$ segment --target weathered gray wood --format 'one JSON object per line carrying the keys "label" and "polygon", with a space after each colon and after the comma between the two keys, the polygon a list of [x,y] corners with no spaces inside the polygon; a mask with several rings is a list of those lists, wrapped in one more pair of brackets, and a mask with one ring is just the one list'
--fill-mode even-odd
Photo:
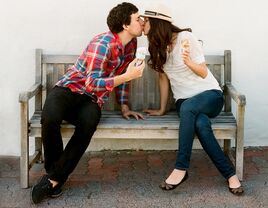
{"label": "weathered gray wood", "polygon": [[226,83],[226,86],[227,94],[231,96],[230,97],[239,105],[244,106],[246,105],[246,99],[245,95],[242,94],[236,90],[234,86],[230,83]]}
{"label": "weathered gray wood", "polygon": [[20,168],[20,179],[21,187],[23,188],[27,188],[29,185],[29,142],[28,127],[29,115],[28,102],[21,102],[20,105],[20,119],[21,133],[20,131],[21,137],[21,149]]}
{"label": "weathered gray wood", "polygon": [[236,171],[238,178],[242,180],[243,176],[243,172],[244,150],[244,121],[245,105],[238,105],[237,110],[237,137],[235,141],[236,141],[236,161],[235,168],[236,166]]}
{"label": "weathered gray wood", "polygon": [[[178,117],[175,112],[170,112],[165,115],[161,116],[145,116],[145,120],[138,120],[134,119],[126,120],[124,119],[119,111],[113,113],[108,111],[103,111],[102,116],[100,123],[97,128],[116,129],[171,129],[178,130],[180,121]],[[232,128],[236,129],[236,121],[233,115],[234,114],[222,112],[219,116],[211,119],[212,127],[214,129],[223,129]],[[41,127],[40,121],[41,117],[41,111],[36,112],[30,120],[32,127],[39,128]],[[62,128],[73,128],[73,126],[65,122],[62,124]],[[147,136],[150,137],[150,135]]]}
{"label": "weathered gray wood", "polygon": [[19,95],[19,102],[26,102],[34,96],[38,94],[41,90],[41,83],[37,83],[33,85],[33,87],[32,85],[28,91],[20,92]]}
{"label": "weathered gray wood", "polygon": [[78,57],[78,55],[43,55],[42,58],[42,63],[45,64],[74,64],[76,60]]}
{"label": "weathered gray wood", "polygon": [[205,59],[207,64],[224,64],[224,56],[220,55],[205,55]]}
{"label": "weathered gray wood", "polygon": [[[36,49],[36,53],[35,68],[36,68],[35,71],[36,74],[35,79],[35,83],[42,83],[42,70],[41,68],[42,64],[41,60],[42,62],[42,50],[40,49]],[[35,110],[41,110],[42,108],[42,96],[41,91],[37,93],[35,97]]]}
{"label": "weathered gray wood", "polygon": [[222,72],[222,65],[218,64],[209,64],[208,67],[218,82],[221,87],[222,89],[224,85],[223,75]]}
{"label": "weathered gray wood", "polygon": [[[41,135],[41,126],[40,122],[42,109],[40,103],[42,108],[47,95],[58,80],[77,59],[78,55],[43,55],[41,49],[36,49],[36,84],[31,87],[30,90],[20,93],[19,100],[21,103],[21,187],[26,188],[29,182],[29,170],[34,162],[38,161],[42,161],[42,149],[40,145]],[[231,83],[231,51],[225,51],[223,55],[211,55],[205,56],[207,65],[218,81],[224,91],[225,97],[225,109],[219,116],[211,120],[213,130],[217,139],[224,140],[224,151],[229,154],[231,160],[235,162],[236,168],[236,173],[241,181],[243,177],[243,159],[244,115],[246,100],[245,96],[236,90]],[[155,116],[145,116],[145,120],[138,120],[132,119],[128,121],[122,118],[120,107],[116,101],[114,91],[109,95],[109,101],[105,103],[101,120],[92,139],[107,139],[111,138],[130,139],[178,139],[179,119],[175,111],[175,106],[173,96],[170,89],[169,100],[167,106],[167,114],[159,117]],[[159,92],[158,73],[146,66],[143,77],[133,81],[130,84],[130,92],[129,103],[132,110],[140,111],[149,108],[159,108],[160,98]],[[70,138],[74,131],[74,126],[63,121],[61,130],[63,137]],[[29,136],[35,137],[37,142],[35,155],[29,159]],[[29,118],[28,100],[32,98],[37,99],[35,103],[35,111],[30,120]],[[236,119],[231,111],[231,98],[236,102],[237,114]],[[231,140],[235,140],[235,157],[232,157],[230,150]]]}
{"label": "weathered gray wood", "polygon": [[[224,50],[224,83],[231,83],[231,52],[230,50],[226,50],[225,52]],[[231,99],[230,95],[226,92],[226,88],[225,91],[225,101],[224,110],[228,112],[231,112]]]}

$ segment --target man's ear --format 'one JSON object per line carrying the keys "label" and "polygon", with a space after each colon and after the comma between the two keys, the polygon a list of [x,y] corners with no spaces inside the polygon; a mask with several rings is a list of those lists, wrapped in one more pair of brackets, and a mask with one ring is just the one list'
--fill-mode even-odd
{"label": "man's ear", "polygon": [[124,30],[128,30],[129,26],[130,25],[126,25],[124,24],[123,26]]}

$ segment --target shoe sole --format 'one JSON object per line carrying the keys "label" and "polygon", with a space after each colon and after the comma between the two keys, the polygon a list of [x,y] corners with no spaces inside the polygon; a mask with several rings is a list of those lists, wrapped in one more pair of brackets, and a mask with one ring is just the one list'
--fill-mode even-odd
{"label": "shoe sole", "polygon": [[49,197],[54,198],[56,198],[62,195],[63,193],[63,192],[62,190],[59,194],[55,194],[49,195]]}

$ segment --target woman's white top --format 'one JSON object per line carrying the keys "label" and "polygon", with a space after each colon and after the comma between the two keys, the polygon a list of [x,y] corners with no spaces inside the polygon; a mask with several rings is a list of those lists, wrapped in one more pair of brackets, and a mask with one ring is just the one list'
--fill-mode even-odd
{"label": "woman's white top", "polygon": [[164,66],[164,71],[167,75],[170,81],[171,87],[175,100],[188,98],[196,95],[207,90],[215,89],[220,90],[221,89],[217,81],[212,74],[208,68],[208,75],[204,78],[197,75],[188,67],[184,64],[181,55],[181,41],[185,39],[189,39],[190,47],[189,49],[190,53],[190,57],[193,62],[197,64],[200,64],[205,62],[204,54],[201,46],[199,42],[196,38],[191,32],[183,31],[178,34],[176,45],[174,47],[172,52],[168,54],[167,61]]}

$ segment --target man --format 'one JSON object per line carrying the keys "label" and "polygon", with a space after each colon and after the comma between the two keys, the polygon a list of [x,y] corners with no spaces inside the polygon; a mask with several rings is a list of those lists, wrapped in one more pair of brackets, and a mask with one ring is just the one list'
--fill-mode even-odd
{"label": "man", "polygon": [[[128,81],[142,76],[145,63],[135,67],[135,60],[133,61],[137,45],[137,41],[136,37],[141,36],[143,28],[143,22],[140,18],[137,7],[130,3],[124,3],[119,4],[110,11],[107,19],[107,23],[110,31],[96,36],[91,41],[75,63],[57,83],[48,96],[44,105],[41,122],[42,124],[42,136],[44,148],[45,164],[45,169],[47,173],[41,179],[32,189],[31,197],[33,203],[38,203],[47,197],[58,197],[62,192],[61,188],[78,163],[83,154],[87,148],[99,122],[101,115],[101,107],[111,91],[115,89],[117,100],[121,105],[122,117],[129,119],[129,116],[134,116],[136,119],[143,118],[142,114],[130,110],[128,106]],[[60,129],[60,125],[63,119],[75,125],[75,131],[64,150]]]}

